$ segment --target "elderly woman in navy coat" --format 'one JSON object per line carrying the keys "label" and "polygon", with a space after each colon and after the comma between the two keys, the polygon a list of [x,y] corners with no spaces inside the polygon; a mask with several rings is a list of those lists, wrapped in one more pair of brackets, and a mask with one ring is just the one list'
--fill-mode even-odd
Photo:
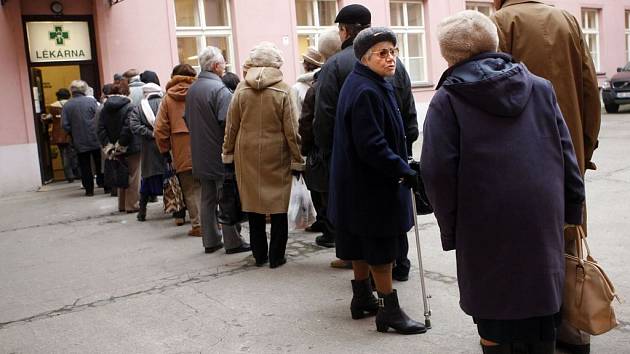
{"label": "elderly woman in navy coat", "polygon": [[440,228],[443,250],[456,250],[457,268],[461,307],[477,325],[484,353],[553,353],[564,284],[563,229],[564,224],[580,224],[584,187],[568,130],[558,106],[553,88],[549,81],[531,74],[523,64],[516,63],[509,55],[496,53],[498,39],[496,27],[486,16],[474,11],[464,11],[444,20],[437,29],[442,54],[450,65],[440,81],[438,90],[430,104],[423,131],[422,176]]}
{"label": "elderly woman in navy coat", "polygon": [[[399,306],[396,290],[392,289],[392,264],[396,257],[400,238],[408,232],[413,224],[410,188],[418,185],[417,175],[408,165],[404,127],[392,86],[384,78],[395,74],[397,50],[395,33],[386,28],[368,28],[358,34],[354,42],[354,54],[359,60],[345,82],[340,93],[336,119],[330,177],[329,216],[338,231],[336,250],[338,258],[352,261],[354,276],[352,282],[353,296],[351,304],[352,319],[357,319],[376,314],[377,331],[386,332],[390,327],[403,334],[414,334],[426,332],[424,325],[409,318]],[[374,297],[369,279],[370,271],[374,278],[380,302]]]}

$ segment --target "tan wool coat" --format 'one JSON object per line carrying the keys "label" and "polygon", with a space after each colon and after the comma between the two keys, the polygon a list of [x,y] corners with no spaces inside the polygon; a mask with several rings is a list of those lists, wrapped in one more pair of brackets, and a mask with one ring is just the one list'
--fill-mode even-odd
{"label": "tan wool coat", "polygon": [[304,167],[304,160],[300,153],[300,137],[298,133],[298,113],[292,98],[292,88],[282,81],[282,73],[279,69],[268,67],[254,67],[249,69],[244,81],[236,89],[228,110],[222,158],[224,163],[234,163],[243,211],[265,214],[274,214],[287,213],[291,190],[292,179],[291,170],[302,171]]}
{"label": "tan wool coat", "polygon": [[174,167],[177,173],[192,171],[191,141],[188,128],[184,120],[185,101],[188,89],[195,80],[195,78],[186,76],[174,76],[168,83],[166,87],[167,93],[162,101],[156,120],[154,133],[156,142],[161,153],[172,151]]}
{"label": "tan wool coat", "polygon": [[569,13],[538,1],[524,0],[506,0],[500,10],[495,13],[493,18],[498,28],[500,50],[510,54],[519,62],[523,62],[532,73],[551,81],[555,90],[560,108],[570,132],[580,169],[583,175],[586,169],[596,169],[595,164],[591,160],[597,145],[601,118],[599,93],[595,68],[587,45],[584,41],[579,22]]}

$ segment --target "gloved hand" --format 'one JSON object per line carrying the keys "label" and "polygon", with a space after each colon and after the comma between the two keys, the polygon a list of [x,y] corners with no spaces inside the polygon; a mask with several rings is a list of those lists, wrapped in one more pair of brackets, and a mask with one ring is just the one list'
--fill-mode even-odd
{"label": "gloved hand", "polygon": [[172,163],[172,157],[170,153],[171,152],[164,152],[166,153],[162,153],[163,158],[166,163]]}
{"label": "gloved hand", "polygon": [[302,171],[292,170],[291,172],[293,177],[294,176],[299,182],[301,175],[302,177]]}
{"label": "gloved hand", "polygon": [[235,168],[234,163],[224,163],[224,170],[226,174],[234,174],[235,172]]}
{"label": "gloved hand", "polygon": [[417,173],[413,170],[411,173],[402,177],[401,180],[402,185],[415,191],[418,189],[419,185],[419,181]]}
{"label": "gloved hand", "polygon": [[113,144],[109,143],[105,146],[101,148],[103,152],[106,156],[109,159],[113,158],[115,150],[115,146]]}

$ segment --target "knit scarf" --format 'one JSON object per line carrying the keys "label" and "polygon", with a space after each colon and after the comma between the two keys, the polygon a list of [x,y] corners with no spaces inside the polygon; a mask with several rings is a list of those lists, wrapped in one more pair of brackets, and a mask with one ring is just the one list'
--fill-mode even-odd
{"label": "knit scarf", "polygon": [[150,83],[143,86],[144,97],[141,101],[141,108],[147,120],[152,127],[154,127],[156,117],[149,103],[149,99],[155,97],[163,97],[163,93],[160,86]]}

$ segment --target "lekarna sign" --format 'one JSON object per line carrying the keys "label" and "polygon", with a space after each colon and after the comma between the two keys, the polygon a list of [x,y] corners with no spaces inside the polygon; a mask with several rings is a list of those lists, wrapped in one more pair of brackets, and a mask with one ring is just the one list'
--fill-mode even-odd
{"label": "lekarna sign", "polygon": [[88,22],[82,21],[61,21],[57,22],[43,21],[37,21],[35,22],[27,22],[26,25],[30,59],[32,63],[47,62],[78,61],[86,61],[92,59],[90,36]]}

